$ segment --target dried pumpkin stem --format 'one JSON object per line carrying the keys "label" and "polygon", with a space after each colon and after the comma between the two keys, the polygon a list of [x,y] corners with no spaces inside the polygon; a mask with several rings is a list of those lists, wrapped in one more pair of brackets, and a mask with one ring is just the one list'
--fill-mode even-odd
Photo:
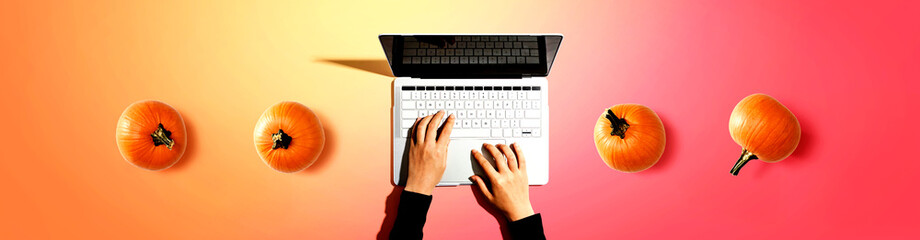
{"label": "dried pumpkin stem", "polygon": [[733,175],[737,176],[740,170],[745,164],[751,160],[758,159],[756,155],[749,151],[745,149],[744,149],[741,156],[734,166],[730,172]]}
{"label": "dried pumpkin stem", "polygon": [[625,137],[625,133],[630,126],[626,121],[625,118],[618,118],[609,108],[607,111],[606,118],[610,121],[611,125],[610,126],[612,130],[610,134],[613,136],[618,136],[622,139],[626,138]]}
{"label": "dried pumpkin stem", "polygon": [[153,141],[155,146],[164,145],[168,146],[166,147],[171,150],[175,143],[175,141],[170,138],[171,134],[171,132],[165,129],[162,123],[160,123],[157,128],[151,135]]}
{"label": "dried pumpkin stem", "polygon": [[282,148],[287,149],[292,141],[292,137],[291,137],[287,134],[282,131],[284,130],[279,129],[277,133],[272,134],[272,138],[273,144],[272,149]]}

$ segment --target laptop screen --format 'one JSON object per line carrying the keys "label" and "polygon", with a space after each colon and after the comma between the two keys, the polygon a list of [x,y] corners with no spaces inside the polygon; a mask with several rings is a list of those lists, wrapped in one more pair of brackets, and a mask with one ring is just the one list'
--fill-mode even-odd
{"label": "laptop screen", "polygon": [[562,39],[562,35],[518,35],[380,35],[379,37],[394,75],[398,77],[443,78],[519,78],[523,76],[547,76],[559,47]]}

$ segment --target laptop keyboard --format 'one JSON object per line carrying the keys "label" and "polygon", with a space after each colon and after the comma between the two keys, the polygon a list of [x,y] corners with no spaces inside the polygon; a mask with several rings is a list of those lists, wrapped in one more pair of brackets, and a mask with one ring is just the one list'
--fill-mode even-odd
{"label": "laptop keyboard", "polygon": [[452,133],[450,138],[524,138],[541,136],[541,124],[542,94],[540,86],[402,86],[401,99],[400,119],[401,137],[407,137],[412,126],[417,118],[434,114],[441,110],[445,110],[447,114],[455,114],[456,119]]}
{"label": "laptop keyboard", "polygon": [[539,64],[539,45],[537,37],[529,36],[430,36],[426,37],[403,37],[403,64]]}

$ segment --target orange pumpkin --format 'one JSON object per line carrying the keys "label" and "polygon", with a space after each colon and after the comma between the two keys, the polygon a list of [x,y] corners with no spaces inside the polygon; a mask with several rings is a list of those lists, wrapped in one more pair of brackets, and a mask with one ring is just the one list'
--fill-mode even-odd
{"label": "orange pumpkin", "polygon": [[742,155],[731,170],[731,174],[737,175],[740,170],[749,160],[756,159],[766,162],[777,162],[787,158],[796,148],[801,138],[801,129],[797,118],[785,106],[775,99],[767,95],[758,93],[746,97],[737,104],[731,114],[729,122],[729,129],[732,139],[743,148]]}
{"label": "orange pumpkin", "polygon": [[662,122],[656,113],[648,107],[637,104],[620,104],[607,109],[598,119],[595,127],[594,136],[596,147],[600,156],[609,167],[622,172],[638,172],[649,168],[655,164],[663,154],[666,141],[665,130]]}
{"label": "orange pumpkin", "polygon": [[130,163],[138,167],[155,171],[165,169],[177,163],[185,152],[186,144],[186,129],[184,121],[180,114],[173,108],[167,104],[159,101],[148,100],[136,102],[128,106],[120,117],[116,129],[116,143],[123,158]]}
{"label": "orange pumpkin", "polygon": [[270,107],[262,114],[255,127],[254,134],[254,144],[262,160],[270,167],[278,171],[287,173],[300,171],[310,166],[316,161],[323,149],[325,141],[324,131],[320,120],[308,107],[296,102],[284,101]]}

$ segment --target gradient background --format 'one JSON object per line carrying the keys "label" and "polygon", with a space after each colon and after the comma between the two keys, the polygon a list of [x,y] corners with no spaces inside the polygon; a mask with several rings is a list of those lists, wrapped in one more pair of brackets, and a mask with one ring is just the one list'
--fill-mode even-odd
{"label": "gradient background", "polygon": [[[560,239],[708,238],[713,239],[920,238],[917,147],[920,100],[920,4],[916,1],[581,1],[397,1],[359,2],[337,1],[170,1],[3,1],[0,5],[0,113],[0,155],[0,238],[264,239],[269,238],[333,239],[371,239],[388,232],[398,193],[390,183],[390,116],[392,79],[375,35],[387,32],[555,32],[567,35],[550,76],[551,176],[550,184],[530,189],[534,208],[543,214],[547,237]],[[113,130],[124,107],[143,99],[161,99],[183,114],[190,134],[188,150],[178,165],[160,172],[148,172],[124,162],[116,147]],[[727,133],[729,113],[740,98],[758,91],[774,96],[797,115],[804,131],[800,147],[790,158],[778,163],[751,162],[736,178],[728,173],[741,151]],[[266,107],[283,100],[299,101],[315,110],[327,128],[327,148],[317,164],[300,173],[284,174],[267,168],[255,151],[251,137],[256,120]],[[609,169],[598,157],[592,140],[593,125],[605,107],[628,102],[645,104],[659,113],[667,128],[668,145],[660,163],[646,171],[630,175]],[[424,234],[430,239],[499,239],[499,221],[480,206],[469,187],[436,188]]]}

